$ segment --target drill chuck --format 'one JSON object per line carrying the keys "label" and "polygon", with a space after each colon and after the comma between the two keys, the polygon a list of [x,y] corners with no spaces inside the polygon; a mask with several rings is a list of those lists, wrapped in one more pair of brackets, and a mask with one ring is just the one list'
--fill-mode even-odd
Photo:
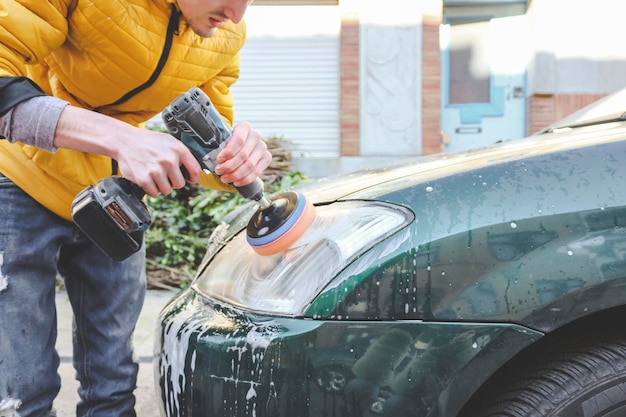
{"label": "drill chuck", "polygon": [[271,203],[269,201],[264,195],[264,186],[261,180],[258,178],[251,183],[244,186],[239,187],[235,187],[240,194],[245,198],[251,200],[256,201],[264,208],[269,207]]}

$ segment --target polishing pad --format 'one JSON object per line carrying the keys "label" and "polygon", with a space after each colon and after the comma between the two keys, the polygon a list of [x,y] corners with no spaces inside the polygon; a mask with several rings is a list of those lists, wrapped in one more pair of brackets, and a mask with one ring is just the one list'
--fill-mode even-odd
{"label": "polishing pad", "polygon": [[315,218],[315,210],[312,204],[300,193],[288,191],[276,195],[268,208],[260,208],[250,219],[247,228],[247,240],[251,247],[259,254],[265,256],[274,255],[287,249],[304,234]]}

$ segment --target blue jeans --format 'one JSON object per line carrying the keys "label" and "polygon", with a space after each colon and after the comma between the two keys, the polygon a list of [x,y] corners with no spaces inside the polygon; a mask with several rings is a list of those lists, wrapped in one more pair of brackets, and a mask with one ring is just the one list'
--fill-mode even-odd
{"label": "blue jeans", "polygon": [[77,416],[134,416],[134,393],[139,364],[133,359],[132,336],[145,297],[145,254],[143,250],[122,262],[113,262],[83,235],[72,222],[62,219],[33,200],[6,178],[0,175],[0,416],[55,416],[52,404],[60,389],[60,378],[58,374],[59,357],[56,351],[57,323],[55,304],[55,280],[58,273],[63,277],[74,315],[73,326],[73,362],[80,385]]}

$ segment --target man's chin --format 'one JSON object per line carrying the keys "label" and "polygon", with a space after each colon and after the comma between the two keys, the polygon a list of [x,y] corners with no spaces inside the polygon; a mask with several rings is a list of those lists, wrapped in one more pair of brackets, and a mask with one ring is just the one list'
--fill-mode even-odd
{"label": "man's chin", "polygon": [[201,28],[197,28],[199,27],[192,26],[192,29],[198,36],[206,38],[210,38],[215,35],[215,34],[218,29],[217,27]]}

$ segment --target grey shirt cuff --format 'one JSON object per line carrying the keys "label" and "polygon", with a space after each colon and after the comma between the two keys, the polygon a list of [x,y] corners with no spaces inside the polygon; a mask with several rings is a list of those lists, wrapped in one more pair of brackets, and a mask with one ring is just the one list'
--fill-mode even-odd
{"label": "grey shirt cuff", "polygon": [[0,117],[0,135],[12,142],[19,142],[40,148],[50,152],[54,152],[58,149],[54,144],[54,136],[56,128],[61,112],[69,103],[69,102],[50,96],[38,96],[21,103]]}

